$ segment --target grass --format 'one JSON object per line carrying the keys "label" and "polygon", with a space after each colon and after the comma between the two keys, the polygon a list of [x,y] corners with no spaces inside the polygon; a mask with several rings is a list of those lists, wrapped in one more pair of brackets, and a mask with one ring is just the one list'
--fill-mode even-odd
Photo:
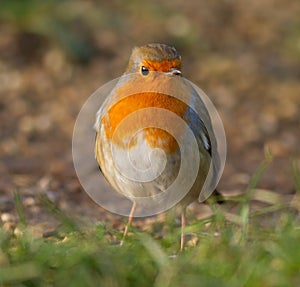
{"label": "grass", "polygon": [[[233,198],[232,202],[237,205],[238,211],[233,214],[226,212],[223,207],[213,206],[213,215],[200,221],[191,218],[186,231],[194,240],[194,246],[187,245],[184,252],[178,252],[180,227],[174,227],[174,221],[166,221],[168,233],[162,238],[158,239],[150,233],[142,232],[134,228],[123,247],[118,246],[116,238],[121,239],[120,231],[101,224],[81,227],[51,203],[43,198],[44,204],[61,222],[59,230],[52,236],[45,238],[33,236],[26,224],[19,196],[15,193],[16,206],[21,220],[18,233],[10,234],[2,228],[0,232],[0,286],[146,286],[240,286],[300,286],[300,227],[297,206],[299,206],[298,193],[290,205],[277,194],[272,199],[272,191],[260,191],[265,195],[259,198],[267,203],[257,210],[250,209],[251,200],[260,190],[255,189],[258,179],[272,158],[267,156],[266,159],[258,169],[249,185],[247,196]],[[297,192],[299,189],[299,170],[293,164],[293,174]]]}

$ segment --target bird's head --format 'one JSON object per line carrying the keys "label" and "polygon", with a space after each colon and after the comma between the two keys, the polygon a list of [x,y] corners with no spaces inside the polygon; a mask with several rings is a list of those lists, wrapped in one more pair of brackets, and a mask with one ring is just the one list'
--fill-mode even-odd
{"label": "bird's head", "polygon": [[138,72],[145,76],[146,76],[152,71],[168,73],[175,75],[181,76],[181,70],[182,64],[181,57],[178,53],[175,48],[164,44],[149,44],[143,46],[134,48],[130,57],[128,65],[125,73],[133,73]]}

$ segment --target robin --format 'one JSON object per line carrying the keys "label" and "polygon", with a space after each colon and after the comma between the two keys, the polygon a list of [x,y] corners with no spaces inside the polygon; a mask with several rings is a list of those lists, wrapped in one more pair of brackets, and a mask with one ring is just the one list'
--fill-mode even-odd
{"label": "robin", "polygon": [[[121,245],[124,241],[138,205],[149,204],[155,207],[162,204],[167,207],[175,206],[181,211],[181,251],[184,246],[185,209],[192,202],[198,199],[202,188],[210,185],[205,181],[212,176],[217,165],[212,164],[212,146],[216,141],[213,134],[209,117],[195,90],[182,78],[182,60],[175,48],[164,44],[149,44],[133,49],[126,71],[97,113],[96,128],[95,156],[102,173],[115,190],[132,200],[133,204],[129,216],[128,224],[125,228]],[[180,170],[185,158],[185,170]]]}

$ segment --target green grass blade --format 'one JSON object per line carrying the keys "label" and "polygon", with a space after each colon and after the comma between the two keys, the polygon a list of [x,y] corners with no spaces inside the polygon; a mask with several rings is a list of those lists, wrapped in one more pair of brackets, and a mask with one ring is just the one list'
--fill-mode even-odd
{"label": "green grass blade", "polygon": [[26,217],[24,211],[22,202],[20,194],[17,190],[14,190],[13,193],[14,200],[17,213],[21,224],[25,226],[27,225]]}
{"label": "green grass blade", "polygon": [[244,242],[247,239],[248,235],[249,224],[250,214],[250,208],[249,204],[251,199],[252,199],[253,193],[257,185],[265,171],[268,167],[272,161],[273,157],[271,152],[268,147],[265,150],[265,158],[259,166],[252,177],[248,186],[245,197],[244,202],[244,204],[242,205],[240,213],[242,222],[242,238]]}
{"label": "green grass blade", "polygon": [[300,171],[298,166],[295,160],[294,162],[293,160],[292,165],[292,173],[295,186],[296,190],[296,192],[300,193]]}
{"label": "green grass blade", "polygon": [[39,200],[42,205],[46,209],[60,222],[61,222],[62,227],[68,231],[80,231],[80,229],[77,223],[69,216],[63,211],[59,209],[59,207],[54,203],[44,194],[43,194],[39,196]]}
{"label": "green grass blade", "polygon": [[253,190],[255,189],[262,176],[271,163],[273,159],[273,156],[269,148],[265,148],[265,158],[261,163],[255,172],[251,179],[246,192],[247,200],[249,200],[251,199]]}
{"label": "green grass blade", "polygon": [[1,284],[10,284],[19,282],[23,282],[28,280],[36,278],[40,275],[40,271],[38,267],[35,264],[31,263],[24,263],[15,266],[3,267],[0,269],[0,285],[2,286]]}

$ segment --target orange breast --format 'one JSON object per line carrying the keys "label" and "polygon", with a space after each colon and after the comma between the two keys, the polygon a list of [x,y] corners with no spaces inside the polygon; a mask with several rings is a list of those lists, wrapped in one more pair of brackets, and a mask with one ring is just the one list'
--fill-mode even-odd
{"label": "orange breast", "polygon": [[[171,96],[163,94],[151,92],[134,94],[120,100],[109,108],[107,114],[103,116],[102,121],[106,134],[106,136],[112,140],[114,144],[125,147],[125,146],[130,148],[136,145],[136,141],[132,140],[128,144],[124,140],[132,137],[136,132],[138,127],[143,125],[144,120],[142,112],[135,120],[134,123],[128,124],[125,129],[122,129],[122,132],[118,133],[118,136],[113,136],[116,130],[123,120],[135,111],[145,108],[160,108],[169,110],[187,122],[184,116],[188,107],[185,103]],[[151,147],[163,149],[166,153],[174,153],[178,149],[178,145],[174,137],[164,130],[160,128],[148,127],[143,130],[143,132],[145,139]],[[159,121],[163,124],[167,119],[164,117],[164,113],[158,113],[156,109],[151,109],[149,114],[147,112],[148,121],[151,122],[151,117],[155,117],[155,121]]]}

